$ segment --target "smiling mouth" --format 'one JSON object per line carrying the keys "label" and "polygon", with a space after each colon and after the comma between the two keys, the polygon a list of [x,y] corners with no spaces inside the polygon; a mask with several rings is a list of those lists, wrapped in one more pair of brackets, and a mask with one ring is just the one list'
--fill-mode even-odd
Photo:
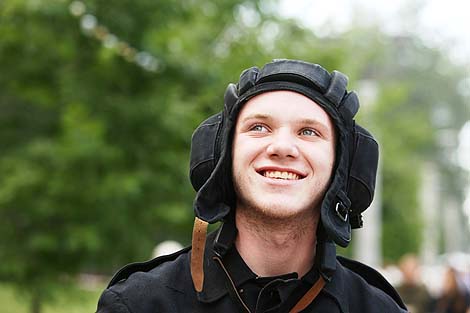
{"label": "smiling mouth", "polygon": [[272,171],[266,170],[259,173],[265,177],[269,178],[287,180],[298,180],[304,178],[299,175],[295,173],[291,172],[283,171]]}

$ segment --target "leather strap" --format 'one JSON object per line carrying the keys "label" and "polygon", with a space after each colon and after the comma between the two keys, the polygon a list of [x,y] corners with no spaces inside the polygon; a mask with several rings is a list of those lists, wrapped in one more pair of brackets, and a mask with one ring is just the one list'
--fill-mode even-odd
{"label": "leather strap", "polygon": [[204,270],[203,266],[204,262],[204,254],[206,239],[207,230],[208,224],[207,222],[196,217],[194,223],[192,238],[191,267],[191,275],[194,287],[197,292],[201,292],[203,290],[204,274]]}
{"label": "leather strap", "polygon": [[290,313],[296,313],[300,312],[306,308],[317,296],[326,283],[323,277],[322,278],[321,274],[319,278],[315,283],[304,295],[297,303],[289,312]]}

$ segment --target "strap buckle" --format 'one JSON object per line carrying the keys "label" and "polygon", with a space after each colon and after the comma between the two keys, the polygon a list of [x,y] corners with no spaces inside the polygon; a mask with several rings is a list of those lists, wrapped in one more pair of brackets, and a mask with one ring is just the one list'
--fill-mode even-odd
{"label": "strap buckle", "polygon": [[348,208],[340,201],[339,200],[336,204],[335,209],[337,216],[344,222],[346,222],[348,220],[349,212]]}

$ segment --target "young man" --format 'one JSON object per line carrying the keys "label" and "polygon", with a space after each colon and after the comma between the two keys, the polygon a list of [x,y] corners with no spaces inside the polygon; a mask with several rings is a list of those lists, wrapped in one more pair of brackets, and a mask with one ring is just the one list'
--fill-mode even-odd
{"label": "young man", "polygon": [[[237,85],[230,84],[226,90],[224,110],[203,122],[192,136],[190,181],[198,192],[194,204],[196,216],[192,246],[173,254],[142,263],[129,265],[116,274],[101,297],[98,306],[98,313],[202,312],[405,312],[406,308],[395,291],[380,274],[365,265],[336,256],[335,245],[348,246],[352,227],[361,227],[361,214],[372,201],[378,157],[378,147],[373,137],[352,120],[360,106],[356,94],[346,90],[347,77],[337,71],[330,73],[318,65],[296,60],[276,60],[259,69],[254,67],[243,72]],[[219,230],[206,237],[207,223],[223,222]]]}

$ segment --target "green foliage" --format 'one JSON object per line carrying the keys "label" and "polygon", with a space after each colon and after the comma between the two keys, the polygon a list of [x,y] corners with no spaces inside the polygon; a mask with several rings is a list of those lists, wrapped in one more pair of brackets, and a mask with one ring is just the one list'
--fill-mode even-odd
{"label": "green foliage", "polygon": [[[57,300],[53,303],[44,305],[43,313],[72,313],[95,312],[97,300],[102,290],[105,286],[91,290],[81,288],[75,285],[72,285],[67,288],[57,291]],[[0,302],[2,305],[2,313],[25,313],[30,312],[29,304],[27,300],[29,296],[18,292],[8,284],[0,283]]]}
{"label": "green foliage", "polygon": [[[80,31],[79,21],[68,13],[68,2],[51,2],[5,1],[2,5],[0,24],[0,62],[2,69],[0,81],[0,136],[2,151],[0,162],[0,219],[6,224],[0,228],[0,279],[12,282],[38,299],[48,297],[51,289],[63,284],[61,278],[64,273],[73,274],[80,270],[113,272],[120,266],[131,261],[148,258],[155,244],[167,238],[175,238],[188,244],[192,219],[191,206],[193,194],[187,178],[190,135],[194,127],[218,100],[223,88],[213,88],[215,83],[224,84],[228,78],[220,79],[222,68],[213,69],[207,56],[220,29],[234,17],[205,19],[196,3],[175,5],[169,2],[141,1],[137,4],[127,1],[116,1],[111,4],[104,1],[87,2],[88,8],[114,32],[135,47],[152,50],[163,66],[159,73],[146,72]],[[168,43],[177,38],[185,44],[177,56],[168,50]],[[231,12],[237,1],[219,2],[215,9],[221,12]],[[180,28],[179,33],[167,33],[172,22]],[[222,90],[218,95],[214,90]]]}

